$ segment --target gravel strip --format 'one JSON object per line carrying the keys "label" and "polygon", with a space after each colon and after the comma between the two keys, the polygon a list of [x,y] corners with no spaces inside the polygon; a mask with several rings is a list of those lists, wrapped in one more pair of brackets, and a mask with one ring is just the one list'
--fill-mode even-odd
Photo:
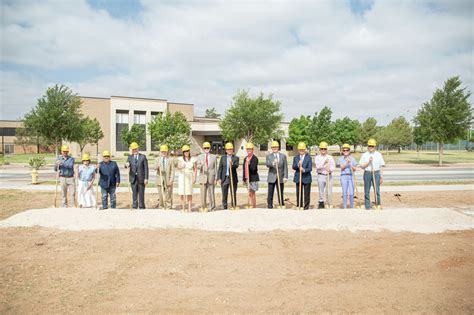
{"label": "gravel strip", "polygon": [[131,211],[123,209],[103,210],[64,208],[48,208],[31,210],[20,213],[0,222],[0,227],[27,227],[38,226],[73,231],[115,229],[148,229],[167,228],[194,229],[210,231],[243,232],[258,232],[278,230],[330,230],[355,232],[360,231],[378,231],[432,233],[440,233],[451,230],[468,230],[474,228],[474,217],[451,209],[436,208],[396,209],[373,210],[369,211],[356,209],[346,210],[341,209],[300,211],[294,210],[279,210],[259,209],[228,211],[219,211],[208,213],[184,213],[173,210],[135,210]]}

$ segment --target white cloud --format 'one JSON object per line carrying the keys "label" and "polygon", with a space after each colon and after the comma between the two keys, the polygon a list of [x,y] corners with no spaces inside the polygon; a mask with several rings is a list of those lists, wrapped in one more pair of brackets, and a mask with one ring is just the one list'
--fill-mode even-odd
{"label": "white cloud", "polygon": [[[66,75],[70,86],[81,95],[98,96],[123,95],[164,98],[175,101],[196,103],[197,114],[202,114],[206,106],[214,106],[223,112],[238,89],[250,88],[253,93],[264,92],[282,101],[287,120],[302,114],[311,114],[325,105],[332,106],[335,117],[347,116],[362,119],[373,116],[384,123],[401,114],[411,118],[420,104],[429,99],[434,88],[440,86],[448,76],[460,75],[464,85],[473,90],[472,64],[473,34],[472,1],[441,1],[429,6],[427,2],[376,1],[363,16],[352,14],[346,1],[293,2],[202,2],[162,3],[143,1],[144,10],[137,22],[112,18],[104,11],[96,11],[83,2],[56,1],[42,4],[29,2],[2,3],[2,63],[39,67],[46,72],[68,69],[98,68],[101,73],[86,80],[76,80],[74,71]],[[33,104],[48,83],[41,77],[30,77],[10,69],[8,75],[2,74],[2,93],[0,99],[5,117],[11,118],[11,103]],[[29,86],[29,93],[18,93],[25,86]]]}

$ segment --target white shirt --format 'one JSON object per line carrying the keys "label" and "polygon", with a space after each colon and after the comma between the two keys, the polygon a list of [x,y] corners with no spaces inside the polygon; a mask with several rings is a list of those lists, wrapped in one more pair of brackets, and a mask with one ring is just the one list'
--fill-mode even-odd
{"label": "white shirt", "polygon": [[376,151],[375,150],[372,154],[368,151],[361,156],[360,162],[359,160],[359,165],[362,165],[368,163],[371,156],[373,158],[372,162],[373,163],[368,165],[365,169],[367,171],[372,171],[372,164],[374,168],[374,171],[379,171],[381,167],[385,167],[385,163],[383,158],[380,152]]}

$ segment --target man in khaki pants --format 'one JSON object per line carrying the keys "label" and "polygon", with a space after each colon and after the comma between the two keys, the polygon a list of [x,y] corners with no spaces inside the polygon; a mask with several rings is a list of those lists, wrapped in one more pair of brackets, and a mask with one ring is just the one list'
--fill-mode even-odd
{"label": "man in khaki pants", "polygon": [[209,210],[214,210],[216,206],[215,199],[215,186],[217,179],[217,157],[209,152],[211,147],[210,142],[204,142],[203,147],[204,153],[198,157],[197,166],[198,171],[197,178],[200,185],[201,201],[201,209],[204,210],[208,209],[207,202],[207,197],[209,197],[210,205]]}
{"label": "man in khaki pants", "polygon": [[[61,155],[56,161],[54,168],[55,172],[59,172],[59,178],[61,186],[62,196],[62,207],[68,207],[68,205],[74,206],[75,202],[75,180],[74,165],[75,161],[73,157],[69,155],[69,147],[66,145],[61,145]],[[69,203],[67,196],[69,190]]]}
{"label": "man in khaki pants", "polygon": [[157,185],[160,202],[159,203],[160,208],[168,209],[172,208],[173,202],[172,198],[173,196],[173,185],[175,174],[175,167],[173,158],[169,157],[169,150],[167,145],[161,145],[160,147],[161,157],[156,158],[156,166],[155,168],[157,172]]}

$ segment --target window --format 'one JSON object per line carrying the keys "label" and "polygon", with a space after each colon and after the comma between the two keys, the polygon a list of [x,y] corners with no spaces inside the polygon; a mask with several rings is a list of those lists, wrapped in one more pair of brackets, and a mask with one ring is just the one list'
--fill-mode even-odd
{"label": "window", "polygon": [[124,143],[122,142],[121,138],[121,134],[122,130],[128,130],[129,126],[128,122],[129,116],[128,111],[117,111],[116,114],[116,150],[119,151],[127,151],[129,150],[128,146]]}
{"label": "window", "polygon": [[[134,114],[134,124],[140,125],[144,130],[146,135],[146,112],[142,111],[135,111]],[[146,140],[145,143],[141,144],[140,146],[141,150],[147,151]],[[146,138],[146,136],[144,137]]]}
{"label": "window", "polygon": [[268,143],[264,144],[260,144],[260,150],[263,151],[267,151],[268,149]]}
{"label": "window", "polygon": [[4,145],[5,147],[5,154],[13,154],[14,152],[14,145],[12,144],[6,144]]}

